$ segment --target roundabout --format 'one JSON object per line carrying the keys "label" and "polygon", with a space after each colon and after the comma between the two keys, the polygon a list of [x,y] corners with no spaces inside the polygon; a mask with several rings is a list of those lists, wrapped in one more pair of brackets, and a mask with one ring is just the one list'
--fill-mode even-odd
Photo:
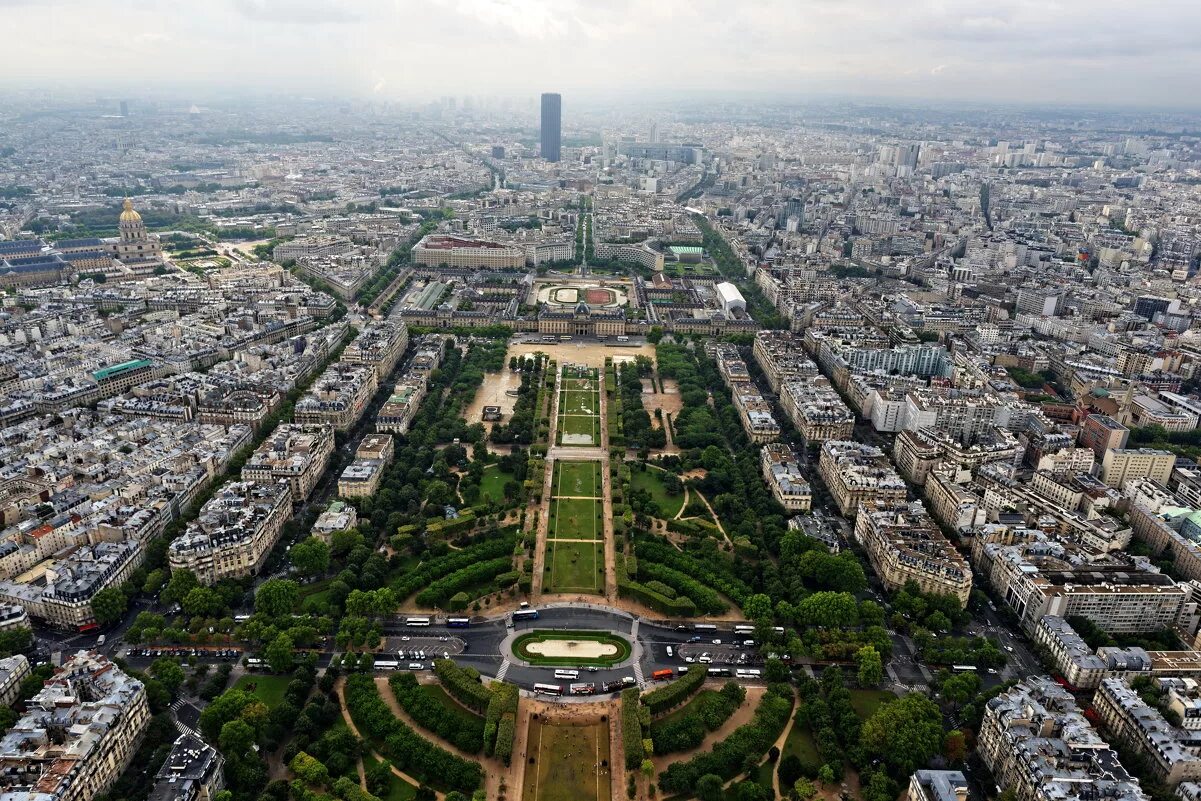
{"label": "roundabout", "polygon": [[577,667],[612,667],[628,660],[632,653],[631,643],[623,637],[607,632],[591,630],[587,631],[535,630],[518,635],[512,642],[511,649],[515,657],[533,666],[556,667],[562,666]]}

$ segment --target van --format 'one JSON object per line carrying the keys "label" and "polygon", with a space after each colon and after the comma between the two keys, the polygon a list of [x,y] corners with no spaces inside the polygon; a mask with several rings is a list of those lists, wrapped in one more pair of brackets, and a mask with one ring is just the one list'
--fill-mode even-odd
{"label": "van", "polygon": [[665,648],[667,657],[672,658],[674,657],[674,651],[672,646],[669,645]]}
{"label": "van", "polygon": [[413,662],[408,665],[409,670],[419,671],[424,669],[423,663],[417,662]]}
{"label": "van", "polygon": [[701,656],[698,661],[702,664],[708,664],[712,662],[712,658],[707,654]]}

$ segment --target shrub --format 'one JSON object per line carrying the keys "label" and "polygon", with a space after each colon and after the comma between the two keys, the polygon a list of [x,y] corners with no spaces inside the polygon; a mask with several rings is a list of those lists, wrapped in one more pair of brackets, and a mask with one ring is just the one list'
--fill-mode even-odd
{"label": "shrub", "polygon": [[474,721],[468,719],[469,713],[456,714],[431,696],[427,690],[419,684],[414,673],[399,672],[392,675],[389,681],[390,686],[399,703],[417,724],[441,737],[465,752],[477,753],[483,749],[483,735],[484,721],[476,716]]}
{"label": "shrub", "polygon": [[707,669],[701,665],[692,665],[677,679],[644,695],[641,699],[652,715],[657,715],[682,703],[699,690],[707,676]]}
{"label": "shrub", "polygon": [[478,672],[473,669],[459,666],[449,659],[441,659],[434,662],[436,676],[449,694],[469,709],[484,715],[492,698],[492,694],[487,687],[480,683]]}
{"label": "shrub", "polygon": [[627,769],[632,770],[637,769],[645,755],[642,734],[642,726],[640,720],[640,709],[639,690],[635,686],[622,691],[621,696],[621,715],[622,735]]}

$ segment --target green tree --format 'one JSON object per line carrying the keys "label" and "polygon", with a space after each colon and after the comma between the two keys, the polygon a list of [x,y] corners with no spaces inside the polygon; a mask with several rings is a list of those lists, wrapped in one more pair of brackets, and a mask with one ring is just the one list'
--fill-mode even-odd
{"label": "green tree", "polygon": [[185,679],[185,675],[177,660],[169,657],[160,657],[149,666],[149,673],[156,678],[173,697]]}
{"label": "green tree", "polygon": [[815,592],[802,600],[797,609],[799,621],[806,625],[822,628],[850,628],[858,623],[858,607],[854,597],[848,593],[834,592]]}
{"label": "green tree", "polygon": [[123,617],[127,608],[127,600],[125,595],[118,587],[108,587],[96,593],[92,599],[92,608],[97,624],[103,627],[119,622]]}
{"label": "green tree", "polygon": [[218,740],[220,749],[224,754],[241,756],[252,753],[252,748],[255,743],[256,738],[254,729],[245,721],[240,719],[235,719],[225,723],[221,728]]}
{"label": "green tree", "polygon": [[893,769],[894,775],[909,775],[926,764],[941,748],[943,739],[942,716],[937,706],[926,696],[916,693],[910,693],[902,698],[881,706],[863,725],[861,731],[861,744],[867,757],[879,759]]}
{"label": "green tree", "polygon": [[167,572],[160,568],[149,572],[143,584],[142,591],[148,595],[153,595],[159,592],[165,584],[167,580]]}
{"label": "green tree", "polygon": [[255,606],[256,612],[263,613],[269,618],[280,618],[291,614],[299,598],[299,585],[294,581],[286,579],[271,579],[261,585],[255,596]]}
{"label": "green tree", "polygon": [[965,759],[967,750],[965,737],[962,731],[956,730],[952,730],[945,735],[943,745],[943,753],[947,760],[953,764],[960,764]]}
{"label": "green tree", "polygon": [[300,574],[304,576],[317,576],[322,574],[328,569],[330,562],[330,546],[323,540],[316,537],[308,537],[293,546],[289,553],[292,563]]}
{"label": "green tree", "polygon": [[874,687],[879,685],[883,678],[883,664],[879,653],[872,645],[865,645],[856,652],[856,658],[858,665],[858,681],[861,687]]}
{"label": "green tree", "polygon": [[795,781],[792,788],[794,795],[801,801],[808,801],[817,794],[817,789],[812,782],[805,778],[800,778]]}
{"label": "green tree", "polygon": [[743,607],[743,613],[749,619],[754,621],[765,620],[769,620],[772,615],[772,599],[767,595],[762,593],[758,593],[748,597]]}
{"label": "green tree", "polygon": [[835,780],[835,774],[833,768],[828,764],[823,764],[819,770],[818,775],[818,781],[823,787],[832,784]]}
{"label": "green tree", "polygon": [[180,603],[190,590],[200,585],[197,578],[190,570],[173,570],[167,583],[159,599],[166,604]]}
{"label": "green tree", "polygon": [[720,776],[713,774],[706,774],[698,779],[695,788],[696,797],[701,801],[722,801],[724,795],[723,790],[723,781]]}
{"label": "green tree", "polygon": [[189,590],[180,603],[183,611],[190,616],[219,617],[225,612],[227,607],[221,595],[213,588],[198,586]]}
{"label": "green tree", "polygon": [[272,671],[279,673],[286,673],[292,669],[294,661],[293,648],[294,644],[292,638],[285,632],[281,632],[265,650],[265,657]]}

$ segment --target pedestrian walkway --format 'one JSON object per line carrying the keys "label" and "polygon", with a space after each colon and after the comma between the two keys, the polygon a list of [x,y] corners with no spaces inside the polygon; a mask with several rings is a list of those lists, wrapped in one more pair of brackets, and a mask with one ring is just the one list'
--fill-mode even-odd
{"label": "pedestrian walkway", "polygon": [[646,683],[643,674],[641,660],[633,662],[633,670],[634,676],[640,688],[644,688]]}
{"label": "pedestrian walkway", "polygon": [[180,733],[190,735],[202,739],[201,735],[195,730],[188,726],[178,719],[175,714],[186,702],[182,699],[178,699],[171,703],[170,708],[175,727]]}
{"label": "pedestrian walkway", "polygon": [[511,665],[510,661],[506,659],[503,661],[501,666],[496,675],[496,680],[503,681]]}

